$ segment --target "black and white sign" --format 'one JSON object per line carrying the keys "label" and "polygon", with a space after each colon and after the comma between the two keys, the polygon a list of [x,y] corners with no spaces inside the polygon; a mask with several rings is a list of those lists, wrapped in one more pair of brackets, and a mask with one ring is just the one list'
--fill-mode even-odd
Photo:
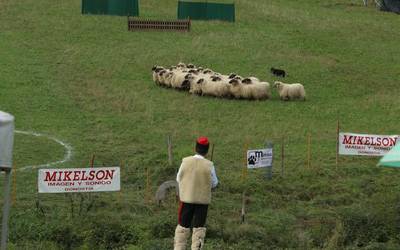
{"label": "black and white sign", "polygon": [[248,150],[247,153],[247,167],[251,169],[253,168],[272,167],[272,159],[273,157],[272,148],[268,148],[266,149]]}

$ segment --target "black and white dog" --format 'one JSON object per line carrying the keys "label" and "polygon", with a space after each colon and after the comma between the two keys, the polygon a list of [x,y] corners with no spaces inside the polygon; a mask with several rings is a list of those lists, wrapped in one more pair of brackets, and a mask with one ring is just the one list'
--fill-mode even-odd
{"label": "black and white dog", "polygon": [[281,69],[277,69],[272,67],[271,68],[270,70],[273,75],[280,77],[285,77],[286,75],[285,71]]}

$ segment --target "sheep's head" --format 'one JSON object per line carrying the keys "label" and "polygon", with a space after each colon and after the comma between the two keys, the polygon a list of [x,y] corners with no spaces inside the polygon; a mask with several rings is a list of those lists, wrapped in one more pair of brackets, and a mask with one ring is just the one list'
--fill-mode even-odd
{"label": "sheep's head", "polygon": [[155,71],[157,69],[157,65],[153,65],[152,70],[153,71]]}
{"label": "sheep's head", "polygon": [[242,81],[242,83],[247,84],[251,84],[252,82],[253,81],[249,78],[244,78]]}
{"label": "sheep's head", "polygon": [[181,62],[180,62],[177,64],[177,67],[183,68],[187,66],[183,63]]}
{"label": "sheep's head", "polygon": [[204,78],[200,78],[197,82],[197,84],[202,84],[206,81],[205,80]]}
{"label": "sheep's head", "polygon": [[232,79],[236,79],[241,81],[242,79],[242,77],[237,75],[238,76],[236,76]]}
{"label": "sheep's head", "polygon": [[169,78],[172,77],[173,73],[174,72],[168,72],[165,74],[165,78]]}
{"label": "sheep's head", "polygon": [[161,76],[162,76],[166,73],[168,72],[165,70],[161,70],[161,72],[160,70],[158,74]]}
{"label": "sheep's head", "polygon": [[218,76],[211,76],[212,81],[217,82],[215,81],[220,81],[223,79]]}
{"label": "sheep's head", "polygon": [[232,73],[227,77],[230,79],[232,79],[236,77],[238,75],[234,73]]}
{"label": "sheep's head", "polygon": [[188,71],[189,73],[198,74],[198,71],[196,69],[192,69]]}
{"label": "sheep's head", "polygon": [[212,70],[208,69],[204,69],[203,72],[204,74],[208,74],[212,73]]}
{"label": "sheep's head", "polygon": [[236,86],[240,84],[240,81],[237,79],[233,79],[229,81],[229,85],[230,84],[234,86]]}
{"label": "sheep's head", "polygon": [[192,64],[190,62],[187,66],[187,68],[191,68],[192,69],[196,67]]}
{"label": "sheep's head", "polygon": [[282,82],[278,81],[275,81],[273,87],[278,88],[278,89],[282,86]]}
{"label": "sheep's head", "polygon": [[186,90],[190,89],[190,80],[187,79],[183,81],[181,85],[181,89],[185,89]]}
{"label": "sheep's head", "polygon": [[161,71],[162,70],[163,70],[165,69],[161,66],[157,66],[155,65],[152,69],[152,71],[157,73]]}

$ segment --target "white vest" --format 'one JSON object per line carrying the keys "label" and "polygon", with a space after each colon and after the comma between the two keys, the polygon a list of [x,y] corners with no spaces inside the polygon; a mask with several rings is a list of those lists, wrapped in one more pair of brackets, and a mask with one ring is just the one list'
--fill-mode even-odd
{"label": "white vest", "polygon": [[180,201],[187,203],[200,204],[209,204],[211,201],[211,169],[213,165],[211,161],[191,156],[183,159],[182,164],[180,169],[179,190]]}

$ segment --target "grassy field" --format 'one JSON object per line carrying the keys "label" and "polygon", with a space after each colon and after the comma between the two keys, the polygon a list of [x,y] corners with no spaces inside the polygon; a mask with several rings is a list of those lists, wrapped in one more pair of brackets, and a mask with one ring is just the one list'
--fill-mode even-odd
{"label": "grassy field", "polygon": [[[172,249],[177,206],[172,196],[159,208],[151,198],[161,182],[173,179],[181,158],[192,153],[194,139],[199,135],[207,135],[215,144],[214,160],[220,183],[209,211],[206,249],[310,249],[315,248],[338,249],[400,249],[400,173],[394,169],[376,168],[378,158],[340,157],[338,168],[335,163],[336,125],[340,119],[342,131],[377,134],[399,134],[398,122],[400,102],[397,91],[400,72],[398,15],[381,12],[356,0],[236,0],[236,23],[193,21],[191,33],[147,32],[127,32],[126,17],[81,15],[81,0],[0,0],[0,110],[12,113],[16,118],[16,130],[37,132],[58,138],[73,147],[72,160],[53,167],[87,167],[93,154],[96,166],[122,165],[122,192],[63,195],[37,195],[37,170],[16,171],[16,199],[11,212],[9,241],[10,249]],[[270,82],[277,80],[268,71],[271,66],[284,68],[288,74],[286,82],[302,82],[306,89],[308,100],[304,102],[281,102],[275,90],[271,100],[261,101],[230,100],[196,96],[156,86],[151,80],[151,67],[155,64],[169,66],[180,62],[190,62],[225,73],[235,72],[244,76],[253,75]],[[63,158],[64,149],[53,141],[16,133],[14,161],[17,168],[53,162]],[[266,180],[264,170],[250,171],[243,182],[242,175],[244,147],[257,148],[263,146],[266,139],[275,142],[275,154],[273,180]],[[177,1],[141,0],[140,17],[176,19]],[[247,190],[248,200],[246,223],[239,223],[243,189]],[[166,143],[167,135],[173,139],[174,165],[169,167]],[[283,173],[279,155],[283,136],[286,155]],[[312,135],[310,167],[307,161],[307,135]]]}

